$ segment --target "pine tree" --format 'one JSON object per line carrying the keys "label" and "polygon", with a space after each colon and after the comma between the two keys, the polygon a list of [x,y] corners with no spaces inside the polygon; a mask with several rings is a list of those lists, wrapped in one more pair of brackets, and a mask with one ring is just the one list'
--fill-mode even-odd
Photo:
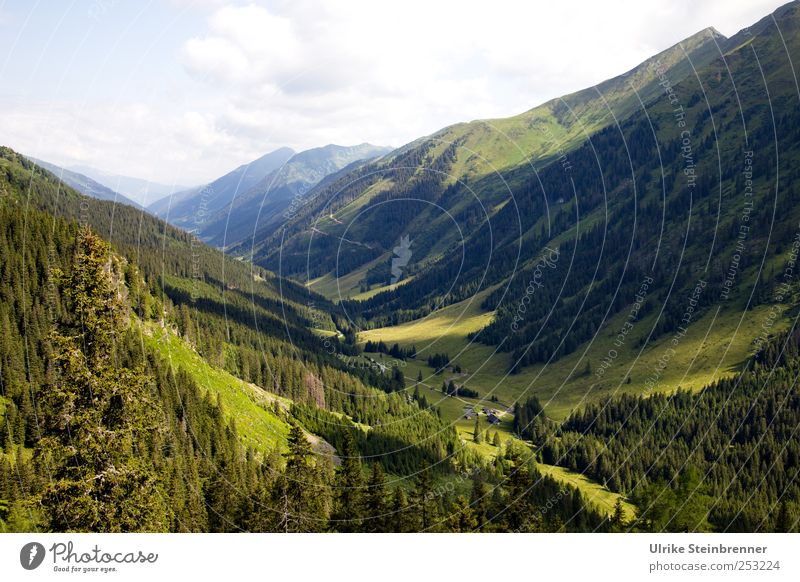
{"label": "pine tree", "polygon": [[493,446],[497,447],[501,447],[501,439],[499,434],[497,431],[494,433],[493,442]]}
{"label": "pine tree", "polygon": [[490,490],[479,471],[472,476],[472,488],[470,496],[470,503],[476,523],[476,527],[478,531],[487,531],[489,528],[489,513],[491,502],[491,495]]}
{"label": "pine tree", "polygon": [[476,444],[480,444],[482,441],[481,442],[480,427],[480,422],[479,417],[476,417],[473,433],[473,440]]}
{"label": "pine tree", "polygon": [[454,501],[448,521],[449,526],[451,531],[456,532],[473,532],[479,524],[469,502],[463,495],[458,495]]}
{"label": "pine tree", "polygon": [[677,477],[677,488],[673,488],[662,482],[652,483],[636,493],[636,503],[642,510],[637,519],[637,525],[647,531],[680,533],[709,531],[708,514],[712,499],[706,492],[707,486],[702,483],[702,476],[695,466],[689,466]]}
{"label": "pine tree", "polygon": [[371,474],[368,483],[368,488],[366,498],[366,515],[364,523],[366,532],[382,532],[386,531],[386,523],[389,516],[387,514],[386,483],[384,474],[381,466],[379,462],[374,462],[372,466]]}
{"label": "pine tree", "polygon": [[392,506],[389,518],[391,531],[397,533],[406,533],[416,530],[409,515],[408,504],[406,495],[402,487],[396,487],[392,502]]}
{"label": "pine tree", "polygon": [[86,226],[79,233],[72,271],[68,276],[56,275],[63,288],[66,307],[73,319],[61,321],[50,334],[54,379],[43,388],[41,406],[46,415],[43,434],[36,448],[36,458],[44,466],[50,466],[52,476],[40,498],[50,529],[60,531],[124,532],[129,531],[165,531],[169,524],[162,491],[146,447],[147,440],[164,416],[154,399],[143,371],[117,367],[114,360],[116,335],[125,331],[124,287],[118,260],[111,255],[108,245]]}
{"label": "pine tree", "polygon": [[538,521],[540,514],[534,511],[530,501],[530,492],[533,486],[533,482],[527,465],[519,451],[511,449],[506,453],[510,464],[505,482],[507,488],[505,506],[503,516],[508,530],[515,532],[528,532],[539,531],[540,525]]}
{"label": "pine tree", "polygon": [[431,473],[429,469],[424,469],[418,474],[413,494],[413,498],[414,509],[417,515],[417,526],[421,532],[425,532],[430,531],[436,520],[436,506],[433,491],[433,482]]}
{"label": "pine tree", "polygon": [[335,510],[331,517],[332,525],[338,532],[356,532],[360,529],[364,513],[363,484],[361,464],[352,434],[348,432],[345,437],[342,453],[342,464],[336,475],[335,488],[336,495]]}
{"label": "pine tree", "polygon": [[778,515],[776,519],[775,532],[780,533],[791,533],[792,529],[792,522],[785,499],[780,505]]}
{"label": "pine tree", "polygon": [[625,514],[623,505],[621,500],[622,499],[618,497],[615,503],[614,510],[611,519],[611,523],[612,531],[616,531],[619,532],[624,531],[626,524]]}
{"label": "pine tree", "polygon": [[393,365],[392,370],[392,382],[394,391],[402,391],[405,387],[405,377],[402,371],[399,367]]}
{"label": "pine tree", "polygon": [[284,454],[286,461],[286,468],[277,480],[273,489],[272,498],[277,517],[276,530],[284,532],[314,532],[323,530],[327,519],[326,511],[328,491],[313,460],[313,453],[301,427],[295,423],[291,427],[287,440],[288,452]]}

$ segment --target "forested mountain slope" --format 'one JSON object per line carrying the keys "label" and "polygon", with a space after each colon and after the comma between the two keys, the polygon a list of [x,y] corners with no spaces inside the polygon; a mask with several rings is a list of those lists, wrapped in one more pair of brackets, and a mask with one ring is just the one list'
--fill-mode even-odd
{"label": "forested mountain slope", "polygon": [[[292,298],[292,285],[228,259],[142,212],[81,196],[9,149],[0,155],[0,251],[3,273],[0,307],[3,438],[0,451],[0,527],[20,531],[236,531],[241,530],[290,531],[355,530],[388,531],[558,528],[571,515],[578,516],[577,528],[610,527],[572,491],[546,519],[515,512],[506,517],[504,495],[524,491],[524,507],[552,496],[562,487],[550,478],[533,479],[538,475],[511,446],[493,469],[463,451],[452,427],[402,392],[404,378],[346,364],[310,328],[307,318],[324,323],[319,315],[309,316]],[[464,506],[454,493],[432,494],[436,483],[469,466],[481,513]],[[246,299],[248,310],[239,310],[235,282],[251,283]],[[284,285],[289,293],[279,312],[274,294]],[[336,448],[311,448],[321,434]],[[368,486],[361,473],[362,456],[372,472]],[[107,231],[113,242],[109,244],[92,231]],[[191,271],[172,270],[186,260]],[[455,520],[451,506],[461,503]],[[218,273],[214,258],[227,270]],[[160,257],[166,247],[170,260]]]}
{"label": "forested mountain slope", "polygon": [[[340,192],[355,206],[350,213],[333,213],[342,224],[333,224],[328,211],[301,218],[277,239],[265,242],[271,253],[256,260],[337,294],[354,282],[360,290],[375,285],[386,289],[342,304],[360,329],[385,328],[385,341],[392,342],[391,325],[421,319],[447,304],[478,300],[492,321],[467,339],[508,354],[506,371],[517,374],[532,366],[547,366],[575,353],[570,380],[608,354],[594,350],[595,340],[616,335],[628,314],[635,327],[622,341],[635,359],[684,325],[689,333],[703,334],[696,324],[703,317],[740,320],[731,340],[755,340],[759,325],[746,325],[748,311],[771,303],[800,218],[797,205],[798,113],[799,95],[792,63],[800,53],[798,4],[793,2],[728,40],[713,35],[713,52],[686,75],[663,54],[644,64],[659,90],[626,117],[597,131],[561,157],[538,169],[522,165],[502,173],[503,184],[493,175],[465,185],[445,182],[459,143],[430,165],[419,151],[433,144],[424,141],[396,155],[420,183],[401,192],[382,180],[372,202],[366,202],[357,184],[378,179],[367,167],[339,180],[353,184]],[[409,235],[411,256],[402,269],[403,285],[388,285],[401,236]],[[606,377],[591,373],[578,381],[584,390],[613,386]],[[444,231],[420,208],[447,207]],[[627,357],[613,362],[618,371],[629,368]]]}
{"label": "forested mountain slope", "polygon": [[[512,197],[534,177],[537,169],[553,163],[604,127],[613,126],[641,107],[638,99],[650,99],[659,93],[658,77],[652,65],[657,60],[678,80],[692,74],[691,65],[702,66],[718,54],[717,44],[725,40],[715,30],[707,28],[617,78],[547,103],[515,117],[458,124],[406,145],[372,164],[367,164],[310,193],[285,230],[263,240],[255,240],[254,261],[281,272],[314,278],[335,270],[340,278],[380,257],[388,259],[401,236],[409,234],[415,242],[414,264],[418,265],[461,254],[458,247],[487,228],[487,220],[504,205],[515,208]],[[371,286],[386,282],[385,273],[361,273]],[[339,246],[342,237],[349,243]]]}
{"label": "forested mountain slope", "polygon": [[144,208],[136,202],[87,176],[79,173],[75,171],[69,170],[47,162],[31,158],[34,163],[47,170],[57,177],[68,186],[77,190],[83,194],[102,200],[110,201],[135,207],[142,210]]}
{"label": "forested mountain slope", "polygon": [[[800,421],[797,263],[800,245],[800,90],[793,64],[800,61],[800,2],[793,2],[729,39],[708,28],[614,79],[505,120],[460,123],[371,161],[371,145],[351,156],[334,148],[299,156],[281,149],[158,208],[190,233],[134,208],[83,196],[31,161],[0,147],[0,530],[7,531],[726,531],[795,531],[800,517],[797,426]],[[207,236],[221,246],[238,239],[229,256],[204,244],[194,231],[212,217]],[[605,505],[586,501],[589,489],[604,495]],[[252,220],[265,207],[277,221]]]}

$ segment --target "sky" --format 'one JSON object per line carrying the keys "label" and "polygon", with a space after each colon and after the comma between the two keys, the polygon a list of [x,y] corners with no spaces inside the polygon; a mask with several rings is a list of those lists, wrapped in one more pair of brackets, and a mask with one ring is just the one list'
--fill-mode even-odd
{"label": "sky", "polygon": [[781,0],[612,0],[603,2],[576,0],[482,1],[285,0],[241,2],[229,0],[0,0],[0,145],[64,166],[89,165],[110,172],[170,184],[193,185],[204,183],[283,145],[301,150],[333,143],[399,146],[456,122],[515,115],[553,98],[596,84],[626,71],[656,53],[711,25],[728,37],[786,3]]}

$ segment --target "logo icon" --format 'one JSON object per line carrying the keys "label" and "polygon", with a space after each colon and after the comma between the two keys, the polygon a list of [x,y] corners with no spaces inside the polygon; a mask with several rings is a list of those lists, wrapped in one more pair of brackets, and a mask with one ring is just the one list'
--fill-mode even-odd
{"label": "logo icon", "polygon": [[395,256],[392,260],[391,267],[391,272],[392,276],[391,281],[391,285],[399,282],[403,274],[403,267],[407,266],[412,255],[412,252],[410,248],[412,243],[408,235],[406,235],[401,237],[399,246],[394,247],[393,251]]}
{"label": "logo icon", "polygon": [[23,546],[20,552],[20,562],[23,568],[27,570],[33,570],[40,566],[45,557],[45,549],[43,545],[37,542],[30,542]]}

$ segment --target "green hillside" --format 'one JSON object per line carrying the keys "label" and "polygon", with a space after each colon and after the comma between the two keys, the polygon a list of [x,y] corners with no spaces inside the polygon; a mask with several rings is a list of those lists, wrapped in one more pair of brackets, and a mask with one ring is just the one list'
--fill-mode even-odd
{"label": "green hillside", "polygon": [[[512,402],[536,394],[552,416],[561,418],[584,405],[618,393],[671,392],[680,387],[696,389],[734,373],[757,348],[756,339],[778,333],[789,325],[793,298],[779,291],[799,220],[794,159],[798,159],[797,87],[792,83],[790,54],[797,51],[798,10],[795,2],[777,11],[781,32],[770,17],[728,40],[709,30],[648,61],[630,73],[601,85],[606,101],[618,110],[618,125],[596,128],[568,150],[569,169],[556,159],[533,172],[529,166],[495,163],[509,188],[476,173],[461,186],[425,176],[457,166],[464,151],[492,150],[497,137],[477,122],[443,130],[459,133],[470,143],[433,156],[435,142],[422,140],[396,152],[393,159],[419,162],[419,184],[396,193],[362,172],[349,177],[370,185],[361,196],[356,189],[342,192],[351,201],[342,207],[360,206],[353,223],[334,224],[327,211],[316,216],[312,231],[300,230],[281,247],[282,269],[290,271],[293,239],[303,251],[303,269],[324,264],[315,249],[337,261],[336,273],[305,272],[309,286],[340,302],[364,342],[371,340],[415,348],[422,357],[442,351],[465,370],[479,391]],[[449,201],[462,240],[448,246],[449,234],[408,198],[413,194],[423,200]],[[386,285],[397,239],[374,240],[400,225],[411,233],[411,256],[398,283]],[[588,115],[601,101],[596,91],[586,91],[563,98]],[[357,214],[369,219],[363,200],[372,189],[380,228],[355,221]],[[475,195],[489,213],[485,220],[455,208]],[[700,53],[690,74],[682,55],[693,48]],[[378,202],[389,207],[394,197],[400,200],[390,213],[380,214]],[[524,114],[533,117],[561,102],[553,102]],[[525,115],[505,121],[511,127]]]}
{"label": "green hillside", "polygon": [[[480,487],[490,484],[502,496],[512,470],[522,462],[511,450],[492,460],[460,445],[457,431],[440,414],[403,392],[404,380],[348,361],[348,351],[358,352],[333,325],[339,316],[327,301],[267,272],[228,259],[186,235],[134,209],[85,198],[12,151],[4,148],[0,157],[0,249],[5,277],[0,288],[2,403],[5,436],[0,444],[0,530],[5,531],[350,531],[368,526],[371,531],[452,531],[449,509],[457,500],[454,493],[432,498],[432,490],[468,469]],[[609,528],[601,511],[572,489],[547,520],[576,515],[575,529]],[[531,480],[526,503],[544,502],[562,485],[549,477]],[[475,519],[475,528],[504,530],[510,527],[493,504]],[[366,498],[364,475],[384,475],[382,485],[371,485],[369,507],[342,501],[342,490]],[[540,518],[526,527],[543,530],[556,525]],[[113,233],[109,244],[92,229]],[[389,502],[394,503],[393,518],[383,516]],[[303,484],[285,494],[287,482]],[[289,498],[294,510],[280,512]]]}
{"label": "green hillside", "polygon": [[[256,239],[235,251],[277,271],[279,240],[285,240],[280,257],[282,272],[307,277],[304,253],[311,252],[312,279],[333,270],[337,254],[343,253],[336,274],[341,277],[376,256],[376,247],[388,252],[402,233],[398,227],[414,233],[418,246],[414,261],[432,260],[458,242],[459,227],[466,236],[519,189],[519,178],[514,169],[528,174],[552,163],[587,140],[592,134],[623,121],[660,92],[654,62],[658,62],[677,81],[691,75],[693,67],[704,66],[718,54],[717,43],[726,40],[713,29],[705,29],[657,55],[624,74],[595,86],[551,101],[514,117],[469,122],[451,126],[403,147],[375,163],[360,167],[304,197],[302,208],[280,233]],[[346,230],[346,238],[370,246],[374,253],[361,248],[336,248]],[[405,217],[395,218],[399,205],[382,203],[395,199],[405,200]],[[327,234],[315,238],[307,233],[310,224]]]}

